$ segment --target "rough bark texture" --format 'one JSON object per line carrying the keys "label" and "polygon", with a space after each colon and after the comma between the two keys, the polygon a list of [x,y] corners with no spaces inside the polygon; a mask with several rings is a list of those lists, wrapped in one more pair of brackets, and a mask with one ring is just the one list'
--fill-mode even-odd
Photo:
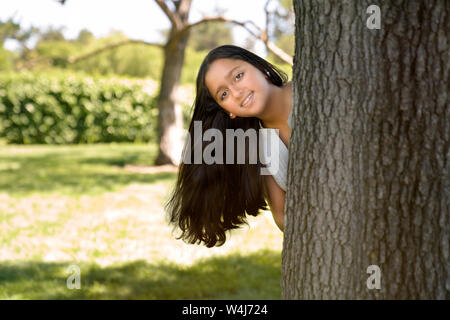
{"label": "rough bark texture", "polygon": [[[296,49],[294,61],[294,128],[291,133],[282,270],[283,299],[450,299],[449,254],[449,144],[450,4],[448,0],[342,1],[293,0],[296,17]],[[365,12],[372,3],[381,8],[381,29],[367,29],[366,22],[370,15]],[[381,289],[367,289],[369,275],[366,268],[377,264],[381,270]]]}
{"label": "rough bark texture", "polygon": [[158,107],[159,111],[158,118],[158,128],[159,150],[158,156],[155,160],[155,165],[170,164],[179,165],[183,146],[183,128],[182,107],[177,101],[177,93],[178,85],[180,81],[186,46],[188,40],[189,32],[187,32],[181,37],[176,37],[177,33],[185,27],[188,23],[188,19],[191,2],[191,0],[184,0],[179,2],[176,12],[173,13],[177,19],[175,24],[173,24],[168,42],[165,48],[164,57],[165,57],[158,100]]}

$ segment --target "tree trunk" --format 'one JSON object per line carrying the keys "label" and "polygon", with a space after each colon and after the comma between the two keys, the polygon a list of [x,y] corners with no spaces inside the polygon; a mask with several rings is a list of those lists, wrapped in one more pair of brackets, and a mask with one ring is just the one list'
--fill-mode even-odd
{"label": "tree trunk", "polygon": [[[282,272],[283,299],[450,299],[449,254],[449,130],[450,18],[450,2],[444,0],[424,1],[327,1],[305,0],[293,2],[296,18],[296,46],[294,62],[294,126],[291,135],[286,202]],[[368,29],[367,21],[371,15],[366,9],[374,3],[380,7],[381,29]],[[371,265],[379,266],[379,273],[368,270]],[[372,276],[380,274],[378,285]]]}
{"label": "tree trunk", "polygon": [[188,36],[186,35],[174,44],[165,48],[165,58],[158,101],[158,107],[159,111],[158,118],[158,126],[159,154],[155,161],[155,165],[170,164],[179,165],[183,146],[183,128],[182,107],[177,99],[177,95],[178,85],[180,81],[185,52]]}
{"label": "tree trunk", "polygon": [[179,24],[172,24],[171,32],[167,44],[164,49],[164,63],[158,100],[158,138],[159,152],[155,162],[156,165],[170,164],[179,165],[184,141],[183,140],[184,133],[183,126],[182,107],[177,99],[177,92],[183,66],[185,51],[189,35],[189,31],[180,37],[176,37],[177,33],[188,24],[188,19],[191,2],[191,0],[184,0],[178,3],[175,14]]}

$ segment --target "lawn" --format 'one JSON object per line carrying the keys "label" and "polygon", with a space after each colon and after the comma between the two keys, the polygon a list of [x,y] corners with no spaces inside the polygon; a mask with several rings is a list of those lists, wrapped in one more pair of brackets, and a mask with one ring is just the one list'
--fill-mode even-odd
{"label": "lawn", "polygon": [[[171,227],[166,222],[163,206],[176,179],[176,167],[152,167],[157,150],[156,145],[134,144],[100,144],[94,145],[59,146],[37,145],[28,146],[0,145],[0,299],[281,299],[281,261],[282,235],[274,223],[269,210],[256,217],[249,217],[249,225],[232,232],[223,246],[212,248],[188,244],[176,239]],[[67,280],[71,274],[69,267],[75,265],[80,269],[80,289],[68,289]]]}

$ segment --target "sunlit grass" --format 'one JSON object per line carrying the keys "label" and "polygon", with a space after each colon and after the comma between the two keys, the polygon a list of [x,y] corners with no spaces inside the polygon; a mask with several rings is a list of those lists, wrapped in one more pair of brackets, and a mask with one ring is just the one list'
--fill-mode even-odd
{"label": "sunlit grass", "polygon": [[152,183],[159,180],[169,180],[175,177],[175,173],[164,173],[153,175],[145,175],[121,170],[125,164],[134,165],[151,165],[157,150],[155,145],[143,144],[139,145],[127,144],[99,144],[97,145],[53,146],[45,146],[33,145],[24,147],[18,146],[0,146],[0,192],[6,192],[11,196],[24,196],[32,193],[49,194],[61,194],[75,196],[82,194],[101,194],[102,192],[116,190],[131,183]]}
{"label": "sunlit grass", "polygon": [[[231,233],[224,246],[212,248],[186,244],[175,238],[171,227],[167,225],[162,205],[167,198],[176,178],[176,172],[137,173],[126,169],[128,165],[151,165],[156,153],[156,146],[123,144],[119,145],[60,146],[0,146],[0,299],[169,299],[281,299],[280,279],[282,234],[275,226],[269,212],[249,218],[250,228],[246,226]],[[74,264],[81,268],[82,290],[70,290],[66,287],[67,267]]]}
{"label": "sunlit grass", "polygon": [[198,260],[195,264],[188,266],[165,262],[149,263],[143,260],[123,263],[103,267],[90,263],[78,263],[81,278],[80,289],[67,289],[67,277],[72,274],[69,269],[70,263],[46,263],[38,261],[16,262],[12,263],[8,262],[0,264],[0,299],[155,299],[281,299],[280,278],[280,253],[273,250],[265,250],[245,255],[236,253],[221,257],[214,257]]}

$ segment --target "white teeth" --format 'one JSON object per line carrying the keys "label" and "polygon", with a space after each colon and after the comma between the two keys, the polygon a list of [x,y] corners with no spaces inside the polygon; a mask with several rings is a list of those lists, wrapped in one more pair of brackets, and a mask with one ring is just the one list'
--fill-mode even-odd
{"label": "white teeth", "polygon": [[252,93],[250,94],[249,95],[242,104],[243,107],[248,101],[249,101],[252,96]]}

